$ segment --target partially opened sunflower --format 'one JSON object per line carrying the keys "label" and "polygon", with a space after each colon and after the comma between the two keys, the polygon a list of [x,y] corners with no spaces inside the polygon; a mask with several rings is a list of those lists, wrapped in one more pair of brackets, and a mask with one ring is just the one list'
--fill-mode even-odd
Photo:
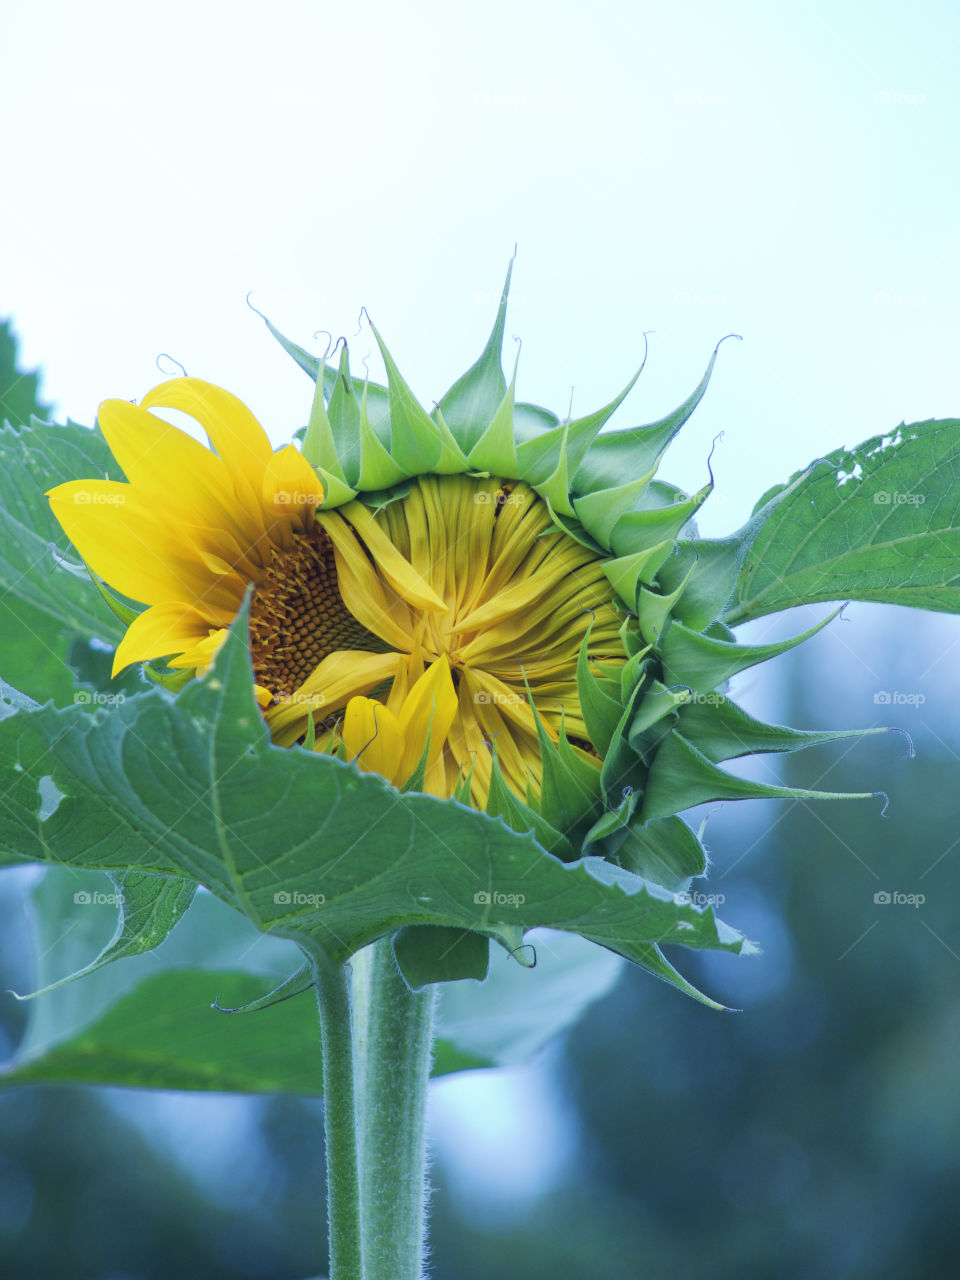
{"label": "partially opened sunflower", "polygon": [[[110,399],[100,409],[98,423],[126,480],[88,480],[60,485],[48,495],[56,515],[93,575],[144,610],[133,618],[114,659],[114,671],[163,658],[187,677],[208,667],[249,591],[251,656],[258,698],[275,743],[333,753],[396,784],[483,807],[565,859],[598,852],[672,888],[704,870],[704,853],[689,828],[673,816],[679,808],[723,794],[782,794],[782,790],[732,779],[718,768],[724,736],[754,750],[744,714],[711,689],[773,651],[741,647],[716,618],[702,583],[687,597],[697,560],[677,554],[679,537],[712,486],[690,497],[654,478],[661,456],[704,392],[716,352],[698,389],[673,415],[646,427],[602,430],[635,381],[602,410],[572,421],[515,401],[500,367],[506,293],[482,357],[429,413],[417,402],[376,330],[389,388],[353,383],[345,343],[335,371],[277,335],[317,384],[304,439],[275,451],[253,414],[229,392],[194,378],[169,380],[136,404]],[[159,416],[162,409],[186,412],[206,431],[209,449]]]}

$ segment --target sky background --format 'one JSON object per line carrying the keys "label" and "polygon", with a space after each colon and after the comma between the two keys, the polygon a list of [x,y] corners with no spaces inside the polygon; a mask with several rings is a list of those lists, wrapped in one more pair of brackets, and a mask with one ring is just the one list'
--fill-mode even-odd
{"label": "sky background", "polygon": [[[507,334],[524,338],[518,396],[561,411],[586,411],[614,396],[638,364],[644,331],[652,331],[648,368],[616,420],[626,426],[669,412],[695,385],[718,338],[737,331],[745,341],[726,345],[710,392],[663,471],[688,489],[700,486],[712,437],[726,432],[714,459],[719,491],[700,519],[708,534],[737,528],[761,492],[823,452],[916,420],[958,411],[958,12],[953,5],[921,2],[903,10],[817,3],[799,8],[751,3],[544,5],[507,3],[297,3],[49,4],[9,7],[4,16],[3,103],[5,168],[19,194],[0,207],[0,310],[16,318],[27,364],[44,365],[46,390],[61,412],[89,422],[103,397],[137,398],[161,378],[154,361],[161,351],[247,400],[279,443],[307,417],[310,385],[244,304],[246,293],[286,334],[318,352],[317,329],[353,336],[365,305],[416,392],[430,404],[480,352],[514,245],[519,247]],[[367,328],[352,341],[358,364],[373,348]]]}
{"label": "sky background", "polygon": [[[763,490],[823,453],[913,421],[959,413],[958,9],[943,2],[865,9],[862,5],[729,3],[550,5],[507,3],[235,3],[7,5],[2,20],[3,169],[13,195],[0,202],[0,314],[14,317],[26,367],[43,366],[45,393],[61,415],[89,423],[103,397],[138,398],[162,377],[155,364],[161,351],[246,400],[278,444],[307,418],[311,386],[244,303],[246,294],[288,336],[319,353],[327,343],[315,330],[348,335],[358,369],[374,344],[357,317],[367,307],[412,387],[428,405],[477,357],[492,322],[506,265],[518,245],[507,333],[523,337],[518,397],[580,414],[614,397],[636,367],[649,331],[649,363],[615,423],[649,422],[675,407],[695,386],[718,339],[734,331],[744,339],[724,346],[710,392],[664,464],[663,475],[692,490],[703,482],[712,438],[725,433],[712,462],[719,489],[699,518],[706,534],[738,528]],[[480,1078],[445,1082],[438,1091],[439,1133],[491,1141],[489,1188],[514,1194],[490,1120],[494,1087],[512,1143],[539,1141],[541,1172],[569,1146],[522,1071],[507,1091]]]}

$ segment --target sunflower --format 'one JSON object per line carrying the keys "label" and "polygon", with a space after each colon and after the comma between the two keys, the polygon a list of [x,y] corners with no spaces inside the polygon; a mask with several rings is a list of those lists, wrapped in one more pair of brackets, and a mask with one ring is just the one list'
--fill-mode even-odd
{"label": "sunflower", "polygon": [[[586,638],[589,658],[613,667],[626,661],[620,631],[624,620],[599,556],[556,525],[546,501],[524,482],[488,475],[421,475],[406,484],[394,499],[373,509],[358,498],[327,512],[317,473],[294,444],[274,452],[260,424],[236,396],[195,378],[180,378],[154,389],[138,406],[112,399],[100,407],[99,426],[128,482],[76,480],[48,494],[55,514],[90,570],[112,588],[148,607],[133,620],[115,655],[114,674],[133,663],[164,657],[171,667],[201,671],[208,666],[251,587],[250,645],[258,695],[274,740],[287,746],[311,736],[316,750],[333,750],[402,786],[418,775],[422,790],[487,803],[495,759],[509,788],[523,800],[539,798],[542,784],[541,734],[568,737],[572,751],[591,770],[601,768],[580,707],[576,664]],[[191,416],[207,434],[210,450],[151,410],[176,409]]]}
{"label": "sunflower", "polygon": [[[509,272],[495,324],[482,355],[429,412],[416,399],[374,326],[388,385],[353,383],[346,342],[335,369],[269,329],[316,384],[302,441],[274,450],[254,415],[230,393],[194,378],[171,379],[135,405],[113,399],[100,407],[100,427],[126,480],[78,480],[50,492],[54,512],[103,591],[130,625],[115,655],[115,674],[134,662],[173,685],[204,674],[249,597],[249,639],[256,694],[275,743],[303,746],[380,775],[402,791],[424,791],[484,809],[562,860],[594,855],[678,892],[706,869],[706,852],[679,812],[711,800],[820,795],[740,778],[720,766],[755,751],[787,750],[840,736],[763,726],[720,692],[732,676],[789,648],[820,628],[772,645],[742,645],[722,620],[740,564],[725,542],[698,542],[691,521],[712,490],[712,480],[691,496],[656,478],[662,455],[704,395],[718,354],[715,349],[698,387],[674,412],[650,425],[604,430],[639,374],[609,404],[580,418],[561,419],[539,406],[517,403],[501,368]],[[186,413],[206,432],[209,448],[157,415],[162,409]],[[109,595],[107,587],[146,607],[137,613]]]}

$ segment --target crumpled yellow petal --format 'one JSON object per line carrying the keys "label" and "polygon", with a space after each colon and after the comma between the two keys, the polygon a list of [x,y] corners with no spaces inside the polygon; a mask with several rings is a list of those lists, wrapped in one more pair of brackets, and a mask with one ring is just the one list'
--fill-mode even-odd
{"label": "crumpled yellow petal", "polygon": [[458,708],[458,701],[447,656],[443,655],[433,663],[413,686],[404,701],[396,720],[405,741],[400,767],[400,775],[404,781],[414,772],[422,757],[429,737],[428,769],[439,759]]}
{"label": "crumpled yellow petal", "polygon": [[403,737],[396,717],[382,703],[357,695],[348,701],[342,727],[342,739],[347,759],[356,762],[361,769],[380,774],[393,784],[401,781],[400,766],[403,753]]}
{"label": "crumpled yellow petal", "polygon": [[[339,509],[339,513],[358,533],[386,579],[407,603],[423,609],[445,611],[448,605],[444,602],[392,543],[382,528],[376,522],[372,513],[362,502],[354,501]],[[326,522],[321,516],[321,522],[326,528]]]}

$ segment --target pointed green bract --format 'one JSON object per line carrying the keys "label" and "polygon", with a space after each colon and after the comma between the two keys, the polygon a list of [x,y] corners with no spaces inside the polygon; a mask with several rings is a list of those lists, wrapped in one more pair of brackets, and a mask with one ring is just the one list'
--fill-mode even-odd
{"label": "pointed green bract", "polygon": [[[439,411],[457,437],[465,451],[469,453],[476,447],[485,424],[493,420],[506,394],[507,386],[502,369],[502,349],[507,307],[513,264],[511,259],[499,303],[494,326],[483,352],[477,362],[459,378],[439,402]],[[486,469],[482,463],[478,469]]]}

